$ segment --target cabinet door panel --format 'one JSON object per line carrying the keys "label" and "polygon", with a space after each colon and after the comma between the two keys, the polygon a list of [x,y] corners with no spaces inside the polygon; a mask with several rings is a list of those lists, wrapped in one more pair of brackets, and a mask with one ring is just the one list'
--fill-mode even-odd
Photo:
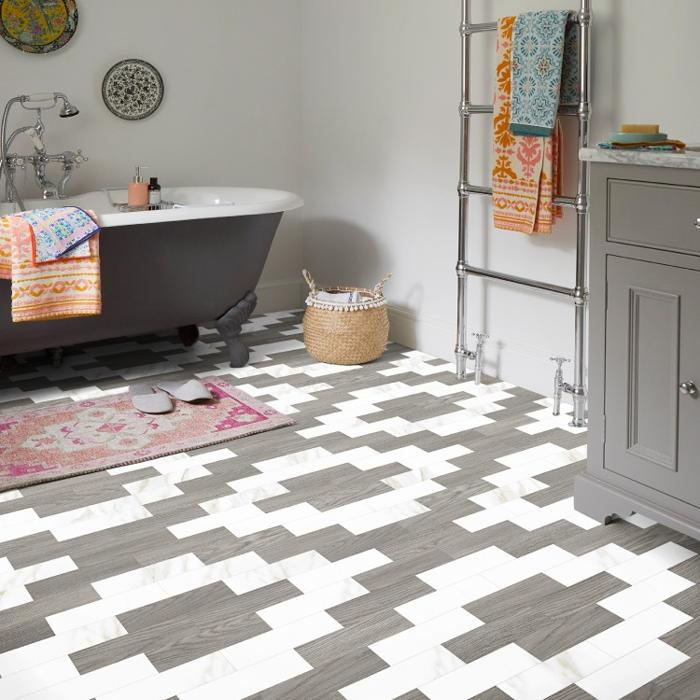
{"label": "cabinet door panel", "polygon": [[610,256],[608,260],[608,308],[606,324],[606,433],[605,468],[695,505],[700,505],[700,397],[681,395],[679,385],[684,381],[695,381],[700,388],[700,272]]}

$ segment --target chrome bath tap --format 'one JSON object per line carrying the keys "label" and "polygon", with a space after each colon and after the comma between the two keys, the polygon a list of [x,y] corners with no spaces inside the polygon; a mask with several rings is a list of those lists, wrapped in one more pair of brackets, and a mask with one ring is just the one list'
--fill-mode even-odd
{"label": "chrome bath tap", "polygon": [[[45,128],[42,117],[42,110],[51,109],[62,101],[59,117],[66,118],[78,115],[79,110],[72,105],[64,93],[41,93],[14,97],[6,103],[0,128],[0,176],[5,175],[5,201],[16,202],[21,209],[25,208],[24,203],[15,186],[15,175],[18,168],[24,169],[28,165],[32,166],[36,183],[43,199],[59,199],[65,197],[65,188],[74,170],[89,159],[78,148],[77,152],[69,151],[53,155],[47,153],[44,138]],[[7,136],[7,124],[11,108],[16,104],[36,113],[35,123],[30,126],[20,127]],[[20,155],[8,152],[12,144],[20,134],[25,134],[33,144],[34,152],[30,155]],[[47,166],[52,163],[61,163],[63,174],[57,185],[47,177]]]}

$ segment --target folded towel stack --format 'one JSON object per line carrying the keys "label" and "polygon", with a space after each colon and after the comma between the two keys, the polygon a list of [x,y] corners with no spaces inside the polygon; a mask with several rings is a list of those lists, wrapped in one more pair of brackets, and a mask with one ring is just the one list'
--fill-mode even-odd
{"label": "folded towel stack", "polygon": [[101,297],[98,225],[88,213],[74,207],[26,211],[14,216],[0,218],[0,278],[11,280],[12,318],[14,322],[48,320],[100,314],[101,310]]}
{"label": "folded towel stack", "polygon": [[611,149],[666,151],[683,151],[687,145],[682,141],[668,138],[668,134],[661,132],[659,124],[623,124],[619,132],[612,134],[609,140],[599,144],[599,148]]}

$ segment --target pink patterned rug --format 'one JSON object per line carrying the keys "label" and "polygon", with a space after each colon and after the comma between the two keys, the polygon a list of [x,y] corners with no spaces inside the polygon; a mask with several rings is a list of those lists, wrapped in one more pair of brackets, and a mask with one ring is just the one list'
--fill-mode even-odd
{"label": "pink patterned rug", "polygon": [[211,402],[195,405],[177,401],[174,413],[156,416],[142,413],[132,406],[129,396],[125,394],[88,401],[0,413],[0,492],[39,483],[136,463],[229,441],[284,426],[294,425],[294,421],[218,378],[203,380],[214,396]]}

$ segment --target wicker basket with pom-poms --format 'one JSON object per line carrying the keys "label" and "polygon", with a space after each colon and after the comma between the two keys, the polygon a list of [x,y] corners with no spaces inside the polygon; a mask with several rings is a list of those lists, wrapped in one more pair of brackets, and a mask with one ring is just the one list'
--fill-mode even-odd
{"label": "wicker basket with pom-poms", "polygon": [[[341,286],[319,289],[308,271],[304,270],[303,275],[310,288],[304,320],[304,339],[307,350],[318,361],[330,364],[349,365],[369,363],[381,357],[388,341],[389,331],[389,320],[386,300],[384,296],[384,286],[392,275],[388,275],[372,289]],[[334,293],[355,292],[360,296],[358,302],[338,303],[324,301],[317,298],[320,292]]]}

